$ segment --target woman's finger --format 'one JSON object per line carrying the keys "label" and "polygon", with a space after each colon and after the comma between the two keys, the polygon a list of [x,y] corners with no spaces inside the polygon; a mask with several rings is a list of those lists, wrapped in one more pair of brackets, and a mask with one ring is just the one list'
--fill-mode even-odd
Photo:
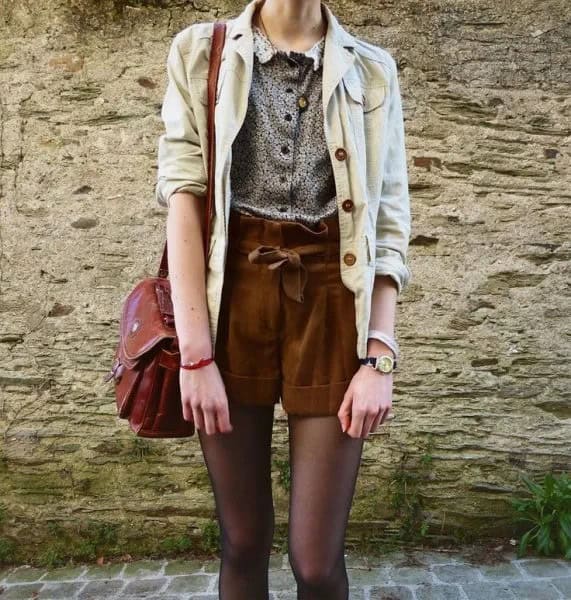
{"label": "woman's finger", "polygon": [[219,432],[230,432],[233,428],[230,421],[229,412],[228,401],[226,400],[219,405],[217,410],[216,419],[218,426]]}
{"label": "woman's finger", "polygon": [[204,421],[201,407],[199,406],[193,406],[192,408],[193,416],[195,424],[196,429],[203,431],[204,431]]}
{"label": "woman's finger", "polygon": [[184,420],[187,421],[191,422],[193,418],[190,402],[186,399],[182,399],[181,402],[181,406]]}
{"label": "woman's finger", "polygon": [[348,432],[353,437],[361,437],[362,434],[365,415],[365,411],[354,401],[352,405],[351,418],[351,425]]}
{"label": "woman's finger", "polygon": [[215,411],[213,406],[211,405],[203,411],[204,420],[206,433],[210,435],[216,433],[216,426]]}
{"label": "woman's finger", "polygon": [[350,386],[345,393],[342,403],[337,413],[339,419],[341,424],[342,429],[346,434],[351,422],[351,414],[352,392]]}
{"label": "woman's finger", "polygon": [[382,424],[392,419],[394,415],[391,411],[391,407],[387,407],[383,412],[380,423]]}
{"label": "woman's finger", "polygon": [[381,419],[383,415],[383,411],[384,410],[380,409],[375,417],[371,426],[371,430],[370,433],[375,433],[379,425]]}
{"label": "woman's finger", "polygon": [[363,430],[362,435],[364,438],[368,437],[374,422],[378,416],[380,411],[378,411],[375,413],[371,412],[367,414],[364,420]]}

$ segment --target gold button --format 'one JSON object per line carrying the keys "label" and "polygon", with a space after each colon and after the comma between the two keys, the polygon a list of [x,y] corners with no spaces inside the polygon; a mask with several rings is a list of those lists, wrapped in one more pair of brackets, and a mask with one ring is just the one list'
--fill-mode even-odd
{"label": "gold button", "polygon": [[346,159],[347,154],[344,148],[338,148],[335,152],[335,156],[338,160],[342,161]]}
{"label": "gold button", "polygon": [[343,201],[342,206],[343,210],[347,211],[345,212],[350,212],[353,208],[354,204],[352,200],[351,199],[347,199]]}
{"label": "gold button", "polygon": [[356,256],[352,253],[349,252],[344,255],[344,262],[349,266],[351,266],[355,264],[356,260]]}
{"label": "gold button", "polygon": [[308,103],[308,101],[306,97],[304,96],[300,96],[298,100],[298,106],[303,109],[304,109],[307,107]]}

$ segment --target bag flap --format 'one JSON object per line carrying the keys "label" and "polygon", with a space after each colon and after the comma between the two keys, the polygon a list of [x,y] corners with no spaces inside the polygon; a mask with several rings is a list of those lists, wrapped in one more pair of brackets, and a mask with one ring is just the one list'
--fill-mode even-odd
{"label": "bag flap", "polygon": [[140,281],[130,293],[124,303],[121,322],[121,333],[123,356],[131,363],[164,339],[176,337],[176,330],[170,323],[174,323],[172,302],[170,296],[170,283],[167,278],[151,277]]}

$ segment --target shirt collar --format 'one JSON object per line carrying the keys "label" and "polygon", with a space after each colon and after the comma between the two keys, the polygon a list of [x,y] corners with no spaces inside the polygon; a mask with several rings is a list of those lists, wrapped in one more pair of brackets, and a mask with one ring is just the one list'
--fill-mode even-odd
{"label": "shirt collar", "polygon": [[256,25],[252,25],[254,51],[260,63],[265,63],[271,59],[275,54],[286,55],[290,54],[306,56],[313,59],[313,70],[315,71],[322,65],[323,52],[325,41],[325,35],[319,40],[309,49],[303,53],[292,51],[287,52],[283,50],[276,49],[262,30]]}

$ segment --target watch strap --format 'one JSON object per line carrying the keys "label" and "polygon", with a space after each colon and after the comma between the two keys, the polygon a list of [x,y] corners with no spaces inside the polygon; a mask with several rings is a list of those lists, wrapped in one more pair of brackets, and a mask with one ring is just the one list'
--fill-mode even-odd
{"label": "watch strap", "polygon": [[[364,365],[371,364],[372,368],[376,368],[377,357],[375,356],[368,356],[364,358],[359,358],[359,364]],[[393,357],[393,370],[397,368],[397,359]]]}

